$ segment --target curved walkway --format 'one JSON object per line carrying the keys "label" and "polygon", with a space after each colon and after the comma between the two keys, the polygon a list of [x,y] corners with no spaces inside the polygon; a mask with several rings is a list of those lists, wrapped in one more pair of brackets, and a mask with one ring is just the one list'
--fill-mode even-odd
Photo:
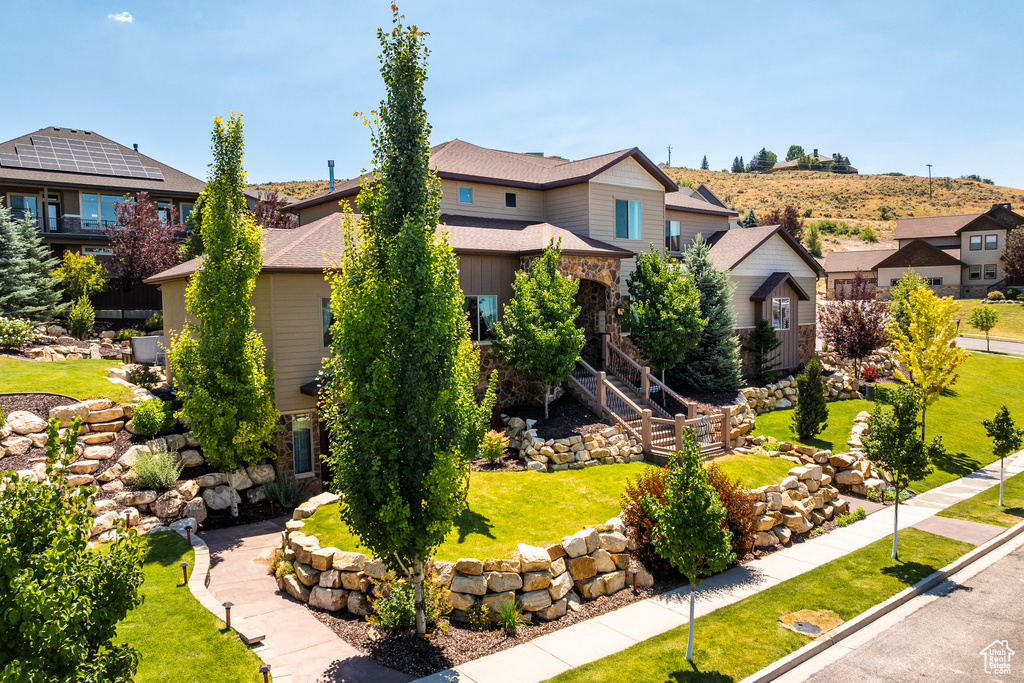
{"label": "curved walkway", "polygon": [[209,547],[211,566],[208,590],[219,602],[232,601],[232,614],[244,618],[253,628],[266,634],[264,643],[272,649],[276,657],[291,672],[293,683],[354,683],[359,682],[406,683],[410,677],[385,667],[347,643],[314,617],[305,605],[278,591],[276,582],[263,564],[256,564],[254,560],[278,544],[287,518],[283,518],[225,529],[204,532],[200,535]]}

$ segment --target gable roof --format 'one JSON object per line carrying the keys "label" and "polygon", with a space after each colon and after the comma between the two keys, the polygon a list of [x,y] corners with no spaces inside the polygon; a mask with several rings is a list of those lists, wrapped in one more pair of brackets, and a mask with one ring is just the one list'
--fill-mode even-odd
{"label": "gable roof", "polygon": [[935,266],[957,266],[962,265],[958,257],[960,250],[943,250],[921,239],[916,239],[911,242],[876,264],[875,268],[897,268]]}
{"label": "gable roof", "polygon": [[[541,190],[586,182],[627,158],[633,158],[670,193],[679,188],[662,170],[636,147],[575,161],[568,160],[558,157],[549,157],[485,148],[457,139],[430,148],[430,164],[441,178]],[[298,210],[355,196],[362,185],[373,174],[367,173],[336,186],[335,190],[324,192],[292,205],[288,210]]]}
{"label": "gable roof", "polygon": [[711,245],[710,255],[717,268],[725,270],[732,270],[773,236],[777,234],[796,252],[819,277],[825,277],[825,272],[821,266],[799,241],[794,238],[779,225],[732,229],[714,233],[708,240]]}
{"label": "gable roof", "polygon": [[799,300],[810,300],[810,298],[803,288],[796,281],[789,272],[774,272],[750,296],[750,301],[759,302],[765,301],[772,292],[781,284],[785,281],[795,292]]}
{"label": "gable roof", "polygon": [[123,155],[137,157],[144,166],[158,168],[162,173],[164,180],[63,171],[19,168],[0,166],[0,182],[12,184],[22,183],[32,185],[42,185],[135,191],[146,191],[156,195],[163,194],[179,195],[184,194],[197,194],[203,191],[205,183],[200,180],[96,133],[83,130],[58,127],[46,127],[19,137],[0,143],[0,154],[16,154],[16,146],[30,146],[32,136],[40,136],[114,144]]}
{"label": "gable roof", "polygon": [[873,250],[837,251],[829,252],[825,257],[824,270],[829,273],[839,272],[868,271],[873,270],[879,262],[896,253],[899,249],[877,249]]}
{"label": "gable roof", "polygon": [[898,220],[894,233],[894,239],[909,239],[947,237],[953,237],[965,231],[1000,229],[1007,230],[1024,223],[1024,217],[1014,212],[1010,204],[995,204],[990,210],[984,213],[908,218]]}
{"label": "gable roof", "polygon": [[666,209],[733,217],[738,217],[738,213],[723,206],[718,206],[700,197],[690,196],[682,192],[675,191],[666,193],[665,198]]}
{"label": "gable roof", "polygon": [[729,209],[704,183],[700,183],[696,189],[695,192],[701,196],[707,201],[712,204],[722,208]]}

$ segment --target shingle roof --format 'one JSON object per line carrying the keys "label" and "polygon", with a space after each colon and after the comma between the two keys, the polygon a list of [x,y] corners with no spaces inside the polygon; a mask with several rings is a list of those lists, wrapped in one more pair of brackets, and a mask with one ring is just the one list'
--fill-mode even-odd
{"label": "shingle roof", "polygon": [[666,209],[702,213],[725,216],[737,217],[738,213],[727,208],[721,207],[703,199],[698,197],[689,196],[681,192],[670,192],[665,195]]}
{"label": "shingle roof", "polygon": [[[441,178],[491,183],[529,189],[548,189],[587,181],[622,160],[631,156],[669,191],[678,190],[676,184],[670,179],[636,147],[575,161],[486,148],[456,139],[431,147],[430,162]],[[333,192],[323,192],[294,205],[293,209],[300,209],[350,197],[358,193],[359,187],[371,174],[364,174],[356,178],[337,185]]]}
{"label": "shingle roof", "polygon": [[878,263],[875,268],[892,267],[916,267],[954,265],[962,265],[958,257],[960,250],[943,250],[922,239],[915,239]]}
{"label": "shingle roof", "polygon": [[893,238],[899,240],[908,239],[944,237],[951,237],[956,235],[958,231],[985,214],[975,213],[970,214],[943,216],[907,218],[898,219]]}
{"label": "shingle roof", "polygon": [[90,131],[57,127],[46,127],[25,135],[0,143],[0,153],[16,154],[16,145],[31,145],[31,136],[42,136],[111,143],[115,144],[123,154],[137,156],[143,165],[159,168],[165,177],[163,181],[138,178],[59,171],[40,170],[4,167],[0,166],[0,181],[8,183],[24,183],[34,185],[68,186],[131,191],[145,191],[155,194],[198,194],[206,187],[204,182],[112,140]]}
{"label": "shingle roof", "polygon": [[729,270],[734,268],[770,238],[777,234],[806,262],[819,277],[824,276],[825,272],[820,265],[801,244],[779,225],[732,229],[714,233],[709,239],[711,246],[710,255],[718,269]]}
{"label": "shingle roof", "polygon": [[878,249],[874,250],[840,251],[831,252],[826,255],[823,268],[828,272],[853,272],[858,270],[867,271],[873,270],[878,263],[897,252],[897,249]]}
{"label": "shingle roof", "polygon": [[806,292],[792,276],[789,272],[774,272],[751,294],[750,301],[757,302],[764,302],[772,292],[781,284],[785,282],[794,290],[799,300],[810,300],[809,296]]}

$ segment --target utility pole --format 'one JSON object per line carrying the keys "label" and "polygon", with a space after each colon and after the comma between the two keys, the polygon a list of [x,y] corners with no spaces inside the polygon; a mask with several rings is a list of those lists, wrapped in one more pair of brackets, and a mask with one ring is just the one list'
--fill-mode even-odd
{"label": "utility pole", "polygon": [[671,168],[671,158],[672,146],[668,146],[667,148],[668,152],[668,161],[667,165]]}
{"label": "utility pole", "polygon": [[932,164],[925,164],[928,168],[929,178],[929,200],[932,201],[932,174],[931,170],[932,168]]}

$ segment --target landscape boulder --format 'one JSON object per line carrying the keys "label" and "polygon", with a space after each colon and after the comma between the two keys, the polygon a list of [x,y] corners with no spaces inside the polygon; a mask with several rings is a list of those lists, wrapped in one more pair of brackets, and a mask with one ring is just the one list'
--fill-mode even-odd
{"label": "landscape boulder", "polygon": [[6,418],[6,424],[15,434],[24,435],[43,432],[47,426],[47,421],[28,411],[12,411]]}
{"label": "landscape boulder", "polygon": [[[222,485],[209,488],[203,490],[202,497],[208,509],[213,510],[223,510],[231,507],[233,503],[236,504],[241,502],[240,496],[227,485]],[[196,481],[199,483],[200,476]]]}
{"label": "landscape boulder", "polygon": [[49,410],[49,419],[58,419],[60,428],[65,428],[69,426],[75,418],[81,419],[85,422],[89,422],[90,408],[85,402],[54,407]]}

